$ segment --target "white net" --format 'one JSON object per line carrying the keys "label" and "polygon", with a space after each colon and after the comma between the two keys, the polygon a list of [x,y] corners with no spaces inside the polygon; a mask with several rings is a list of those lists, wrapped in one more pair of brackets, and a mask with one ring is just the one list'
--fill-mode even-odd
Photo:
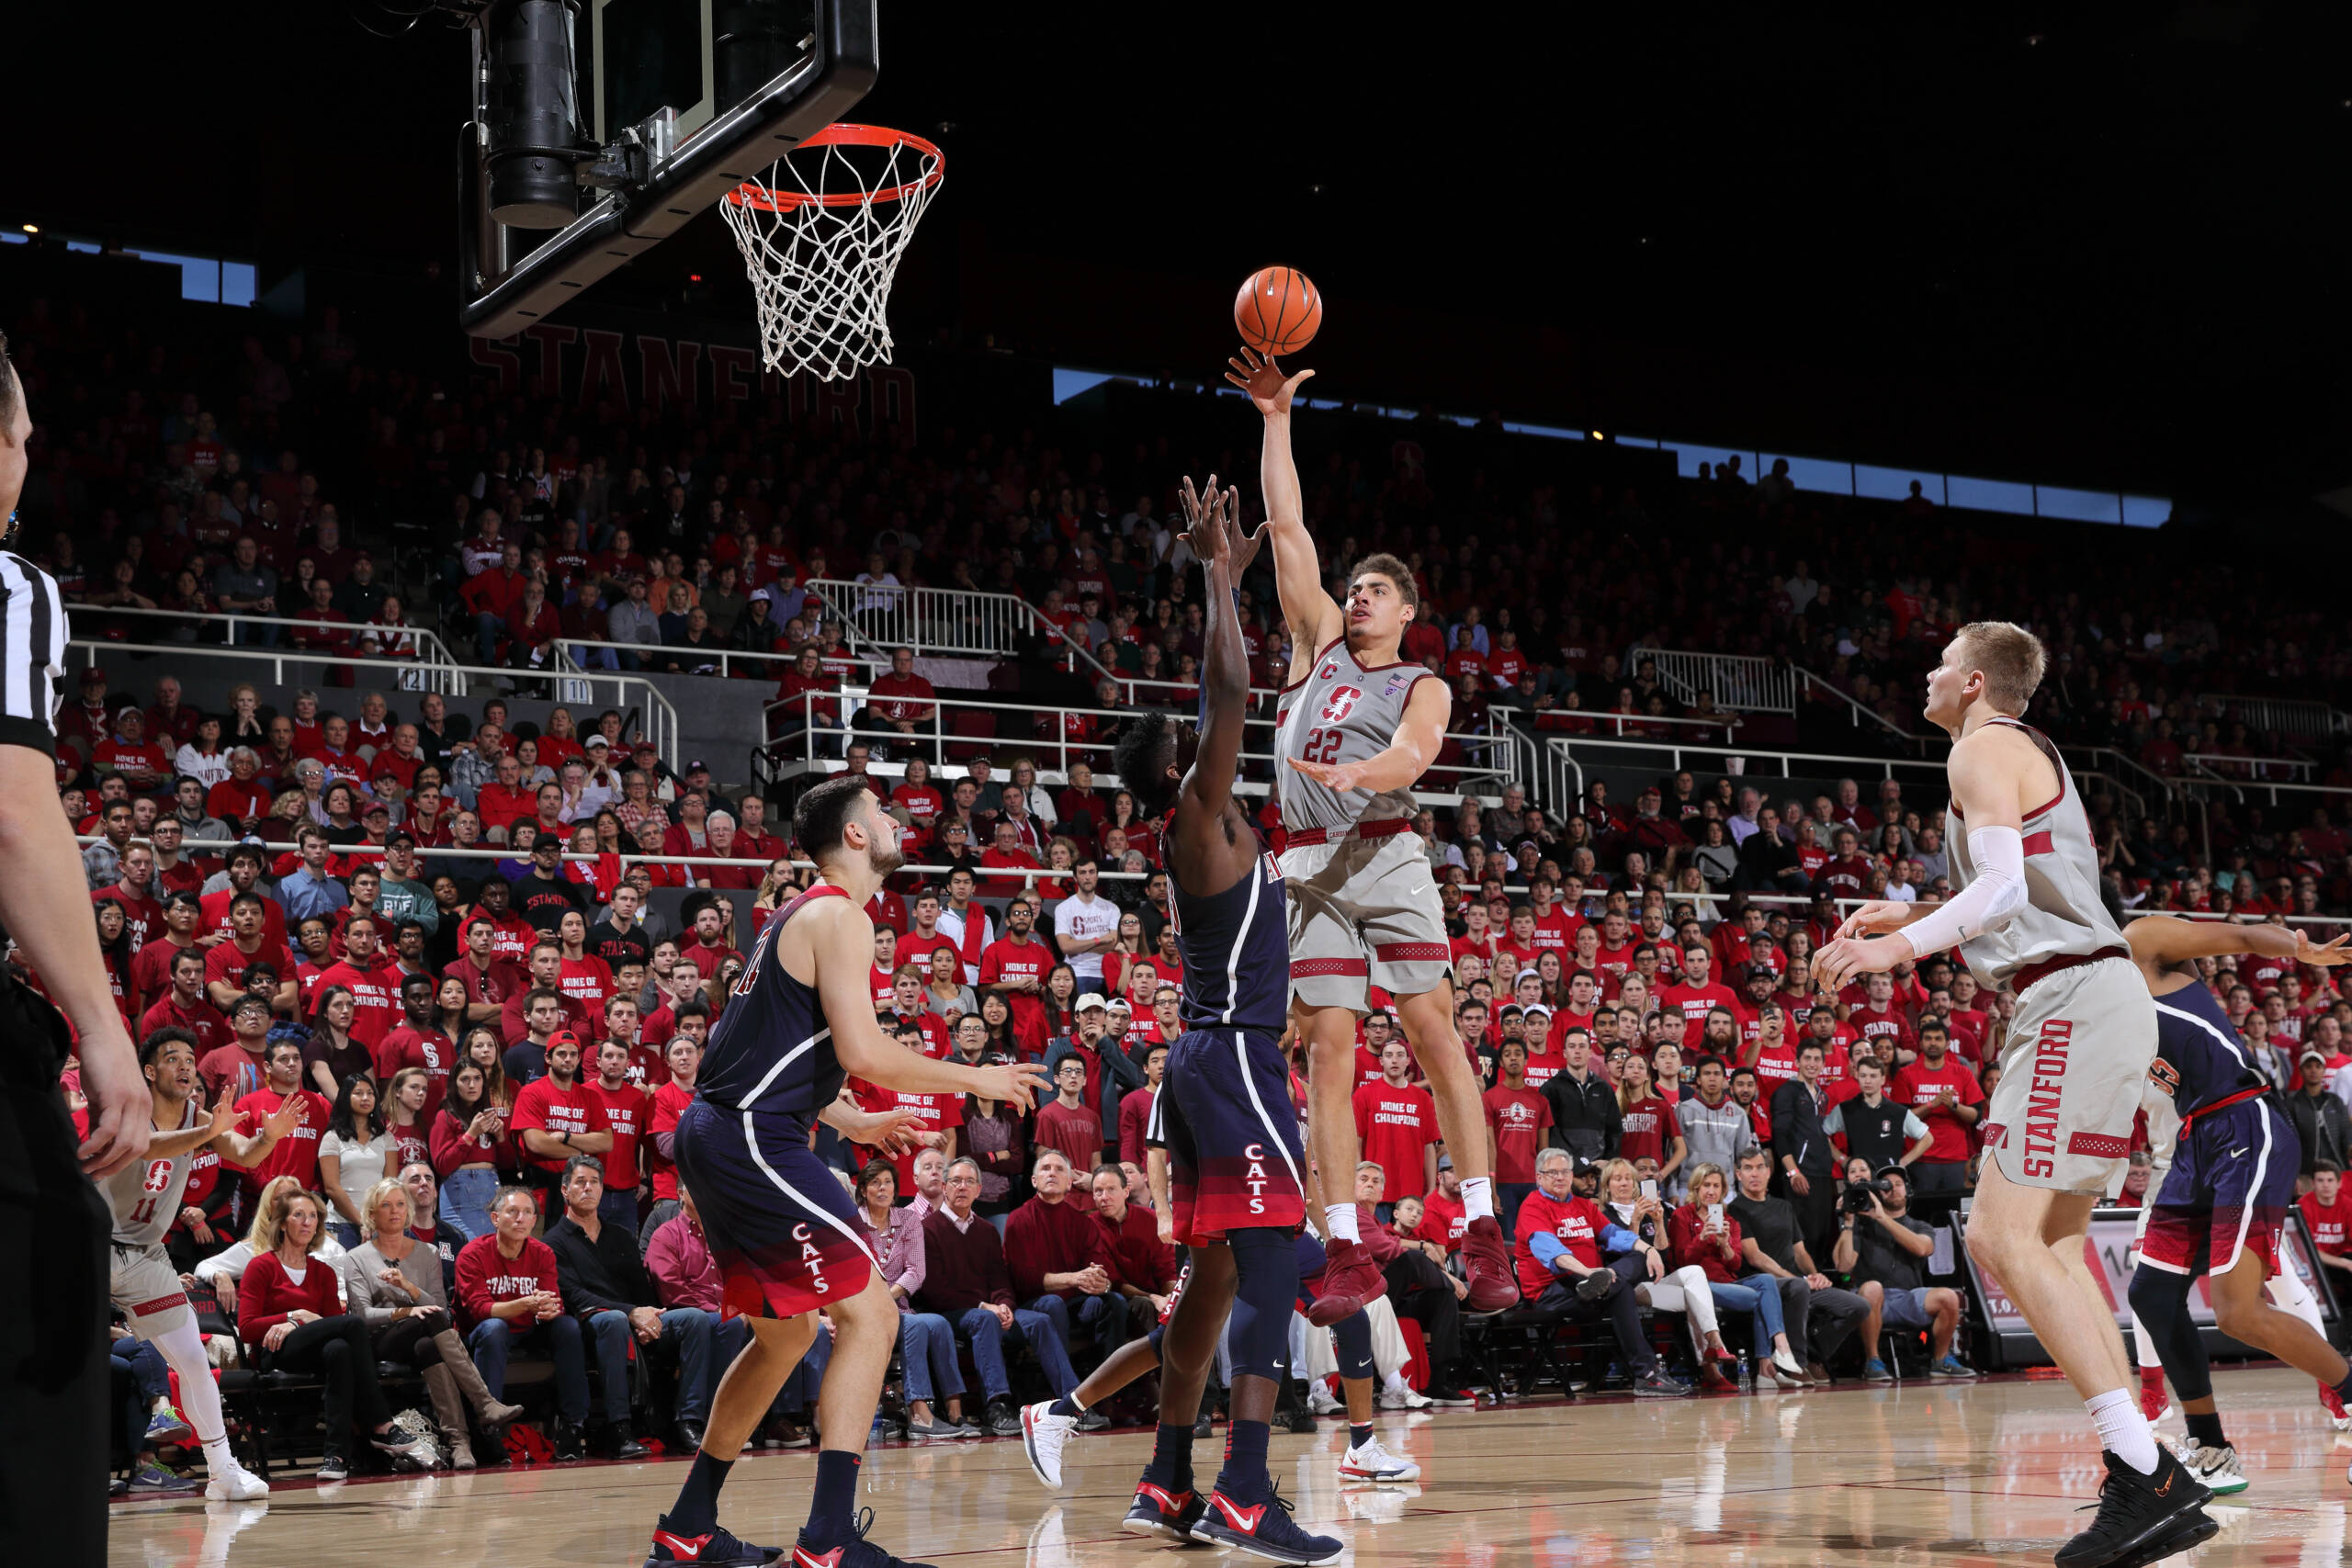
{"label": "white net", "polygon": [[870,363],[888,361],[894,349],[886,309],[897,265],[944,169],[940,149],[919,137],[872,127],[837,124],[806,140],[775,164],[763,181],[746,182],[721,200],[719,209],[739,243],[755,292],[765,367],[786,377],[805,369],[823,379],[847,378]]}

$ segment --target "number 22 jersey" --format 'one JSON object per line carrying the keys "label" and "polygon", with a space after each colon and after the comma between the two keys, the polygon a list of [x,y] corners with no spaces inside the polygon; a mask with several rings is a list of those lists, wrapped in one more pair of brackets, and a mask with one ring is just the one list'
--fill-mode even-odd
{"label": "number 22 jersey", "polygon": [[[1305,677],[1283,690],[1277,703],[1277,745],[1280,758],[1327,763],[1364,761],[1393,745],[1414,689],[1421,681],[1441,679],[1420,664],[1405,660],[1366,667],[1356,660],[1342,637],[1325,646]],[[1376,794],[1367,788],[1338,793],[1280,761],[1276,773],[1285,829],[1292,834],[1318,829],[1335,839],[1360,822],[1411,816],[1415,808],[1408,788]]]}

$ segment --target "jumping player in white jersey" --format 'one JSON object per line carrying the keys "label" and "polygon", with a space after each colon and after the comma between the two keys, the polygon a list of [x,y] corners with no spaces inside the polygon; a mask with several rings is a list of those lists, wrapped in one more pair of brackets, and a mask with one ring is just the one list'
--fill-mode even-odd
{"label": "jumping player in white jersey", "polygon": [[153,1131],[145,1156],[104,1179],[100,1187],[113,1217],[111,1293],[114,1305],[127,1315],[132,1334],[153,1344],[179,1378],[179,1404],[204,1453],[209,1473],[206,1495],[212,1500],[250,1501],[267,1497],[268,1485],[238,1464],[227,1441],[219,1392],[181,1280],[161,1244],[178,1216],[196,1151],[217,1143],[223,1162],[248,1170],[260,1165],[300,1121],[301,1098],[294,1095],[250,1137],[233,1131],[240,1119],[225,1092],[208,1118],[198,1105],[195,1036],[175,1027],[154,1031],[140,1046],[138,1058],[152,1092]]}
{"label": "jumping player in white jersey", "polygon": [[[1277,714],[1278,780],[1287,843],[1280,863],[1288,890],[1292,1011],[1309,1044],[1312,1149],[1320,1170],[1353,1171],[1361,1150],[1352,1104],[1356,1025],[1375,983],[1395,997],[1399,1019],[1430,1084],[1441,1131],[1462,1178],[1468,1311],[1491,1312],[1517,1304],[1520,1296],[1495,1213],[1478,1075],[1454,1025],[1447,930],[1423,845],[1409,827],[1415,808],[1410,789],[1439,754],[1452,706],[1445,681],[1399,655],[1403,635],[1422,607],[1408,567],[1390,555],[1371,555],[1351,569],[1344,611],[1324,586],[1315,543],[1305,524],[1289,431],[1293,394],[1312,370],[1290,376],[1245,347],[1227,378],[1246,390],[1264,419],[1261,477],[1293,660]],[[1309,1321],[1326,1327],[1351,1315],[1386,1284],[1360,1239],[1353,1203],[1326,1205],[1327,1269]]]}
{"label": "jumping player in white jersey", "polygon": [[1928,677],[1925,716],[1955,738],[1949,763],[1951,862],[1962,890],[1936,905],[1872,901],[1853,912],[1813,962],[1815,982],[1833,994],[1860,973],[1883,971],[1957,945],[1981,985],[2012,989],[2018,1002],[1998,1086],[1985,1108],[1984,1163],[1966,1236],[1971,1252],[1992,1269],[2082,1398],[2100,1434],[2107,1470],[2094,1522],[2054,1554],[2058,1568],[2133,1568],[2192,1546],[2213,1531],[2201,1507],[2211,1495],[2154,1435],[2132,1392],[2132,1371],[2111,1308],[2085,1264],[2087,1221],[2097,1201],[2121,1190],[2134,1119],[2157,1044],[2155,1007],[2124,939],[2101,903],[2098,854],[2081,798],[2054,745],[2019,720],[2047,666],[2040,639],[2011,623],[1976,622],[1961,628]]}

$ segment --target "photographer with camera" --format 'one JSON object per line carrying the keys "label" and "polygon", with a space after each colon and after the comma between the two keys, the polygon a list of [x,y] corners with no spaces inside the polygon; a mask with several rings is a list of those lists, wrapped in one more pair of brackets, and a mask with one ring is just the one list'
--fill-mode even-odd
{"label": "photographer with camera", "polygon": [[1849,1158],[1832,1266],[1853,1278],[1855,1290],[1870,1306],[1863,1325],[1866,1380],[1892,1382],[1892,1373],[1878,1356],[1881,1325],[1928,1331],[1931,1342],[1930,1375],[1939,1379],[1971,1379],[1977,1374],[1958,1359],[1951,1348],[1962,1308],[1957,1291],[1925,1285],[1925,1265],[1934,1250],[1933,1229],[1908,1214],[1908,1176],[1903,1165],[1890,1161],[1873,1174],[1867,1158]]}

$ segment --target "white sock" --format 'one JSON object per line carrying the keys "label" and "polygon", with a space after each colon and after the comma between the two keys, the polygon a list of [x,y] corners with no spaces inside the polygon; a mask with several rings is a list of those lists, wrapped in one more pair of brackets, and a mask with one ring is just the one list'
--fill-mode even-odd
{"label": "white sock", "polygon": [[209,1475],[220,1475],[234,1468],[236,1463],[233,1453],[227,1440],[223,1436],[202,1445]]}
{"label": "white sock", "polygon": [[1460,1192],[1466,1222],[1494,1216],[1491,1178],[1466,1178],[1460,1182]]}
{"label": "white sock", "polygon": [[2086,1409],[2096,1424],[2103,1446],[2143,1474],[2152,1474],[2161,1462],[2154,1437],[2132,1393],[2119,1388],[2085,1402]]}
{"label": "white sock", "polygon": [[1327,1204],[1325,1208],[1325,1228],[1328,1238],[1355,1242],[1361,1242],[1356,1209],[1352,1203],[1341,1204]]}
{"label": "white sock", "polygon": [[1409,1385],[1403,1377],[1401,1369],[1388,1372],[1384,1379],[1384,1386],[1391,1390],[1400,1393],[1409,1392]]}

